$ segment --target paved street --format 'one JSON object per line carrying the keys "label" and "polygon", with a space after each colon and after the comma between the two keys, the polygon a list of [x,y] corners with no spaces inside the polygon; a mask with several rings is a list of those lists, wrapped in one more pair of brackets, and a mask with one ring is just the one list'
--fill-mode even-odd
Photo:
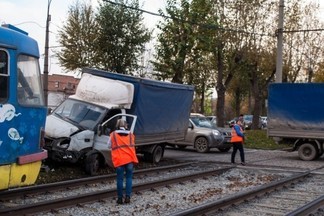
{"label": "paved street", "polygon": [[[317,168],[324,167],[324,156],[315,161],[303,161],[299,159],[297,152],[289,152],[277,150],[266,150],[246,149],[245,147],[245,154],[246,162],[247,166],[260,165],[270,166],[277,167],[289,167],[295,170],[301,170],[313,169]],[[176,159],[186,161],[202,161],[221,162],[222,164],[227,163],[230,165],[231,149],[229,152],[225,153],[220,152],[216,149],[212,149],[209,153],[198,153],[192,148],[189,147],[183,150],[170,148],[166,148],[164,158]],[[236,162],[240,162],[239,153],[237,151],[236,158]],[[323,168],[320,170],[324,170]]]}

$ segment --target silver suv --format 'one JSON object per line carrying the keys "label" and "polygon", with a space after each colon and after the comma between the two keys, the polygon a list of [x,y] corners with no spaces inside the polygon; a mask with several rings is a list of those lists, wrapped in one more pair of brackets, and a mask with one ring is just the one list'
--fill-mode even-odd
{"label": "silver suv", "polygon": [[211,123],[204,115],[198,114],[191,114],[190,116],[188,129],[184,140],[178,141],[174,143],[169,143],[173,146],[182,149],[186,148],[186,146],[193,146],[197,152],[203,153],[208,152],[212,148],[216,148],[222,152],[226,152],[230,150],[232,146],[230,142],[231,134],[231,129],[227,128],[213,128]]}

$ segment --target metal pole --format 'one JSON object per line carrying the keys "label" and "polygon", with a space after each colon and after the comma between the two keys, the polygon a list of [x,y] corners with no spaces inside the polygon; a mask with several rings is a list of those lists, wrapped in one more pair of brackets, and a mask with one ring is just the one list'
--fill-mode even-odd
{"label": "metal pole", "polygon": [[276,72],[276,81],[277,83],[281,83],[282,81],[282,68],[283,56],[282,52],[283,48],[283,28],[284,10],[284,0],[280,0],[279,5],[279,20],[277,34],[277,53]]}
{"label": "metal pole", "polygon": [[51,20],[51,15],[49,14],[50,6],[52,0],[48,0],[47,16],[46,23],[46,27],[45,44],[45,49],[44,64],[43,81],[44,96],[45,102],[46,107],[48,104],[48,59],[49,41],[49,24]]}

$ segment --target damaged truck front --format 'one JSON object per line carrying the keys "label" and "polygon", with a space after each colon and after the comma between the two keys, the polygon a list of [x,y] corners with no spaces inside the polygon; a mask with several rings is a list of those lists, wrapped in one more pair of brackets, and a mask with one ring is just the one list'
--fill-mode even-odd
{"label": "damaged truck front", "polygon": [[140,78],[93,69],[85,68],[75,94],[69,97],[50,114],[47,117],[45,131],[45,139],[46,143],[44,148],[48,150],[49,160],[56,162],[61,162],[80,163],[84,165],[86,172],[92,175],[96,174],[100,166],[111,165],[110,153],[107,143],[109,135],[115,128],[115,124],[118,118],[125,118],[128,124],[132,125],[136,139],[136,150],[138,154],[142,154],[145,160],[157,163],[162,159],[166,143],[172,141],[184,139],[185,134],[187,130],[194,89],[192,86],[164,82]]}

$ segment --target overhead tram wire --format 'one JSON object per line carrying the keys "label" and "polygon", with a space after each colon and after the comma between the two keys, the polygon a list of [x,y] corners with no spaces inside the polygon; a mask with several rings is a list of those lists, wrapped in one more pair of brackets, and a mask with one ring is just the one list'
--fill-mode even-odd
{"label": "overhead tram wire", "polygon": [[139,11],[145,13],[155,16],[157,16],[165,18],[179,21],[183,23],[188,23],[194,25],[200,26],[208,29],[212,29],[230,32],[234,32],[239,33],[249,34],[263,36],[274,37],[274,35],[272,34],[268,34],[260,33],[250,32],[243,30],[234,29],[224,28],[215,25],[209,24],[210,25],[205,24],[201,24],[193,22],[190,22],[186,20],[181,19],[174,17],[168,16],[161,14],[159,14],[141,9],[130,6],[128,6],[124,4],[119,3],[110,1],[108,0],[102,0],[105,2],[116,5],[121,6],[125,8]]}
{"label": "overhead tram wire", "polygon": [[[267,34],[261,33],[249,32],[244,30],[232,29],[224,28],[214,25],[210,25],[202,24],[191,22],[174,17],[168,16],[161,14],[156,13],[148,11],[123,4],[106,0],[102,0],[105,2],[120,6],[130,9],[135,10],[155,16],[157,16],[165,18],[179,21],[185,23],[193,24],[199,26],[201,26],[207,28],[218,30],[227,31],[240,33],[251,34],[262,36],[276,37],[276,34]],[[293,30],[281,31],[284,33],[290,33],[307,32],[320,31],[324,31],[324,29],[309,29],[307,30]]]}
{"label": "overhead tram wire", "polygon": [[324,31],[324,29],[309,29],[305,30],[295,30],[281,31],[284,33],[292,33],[305,32],[309,32],[320,31]]}

